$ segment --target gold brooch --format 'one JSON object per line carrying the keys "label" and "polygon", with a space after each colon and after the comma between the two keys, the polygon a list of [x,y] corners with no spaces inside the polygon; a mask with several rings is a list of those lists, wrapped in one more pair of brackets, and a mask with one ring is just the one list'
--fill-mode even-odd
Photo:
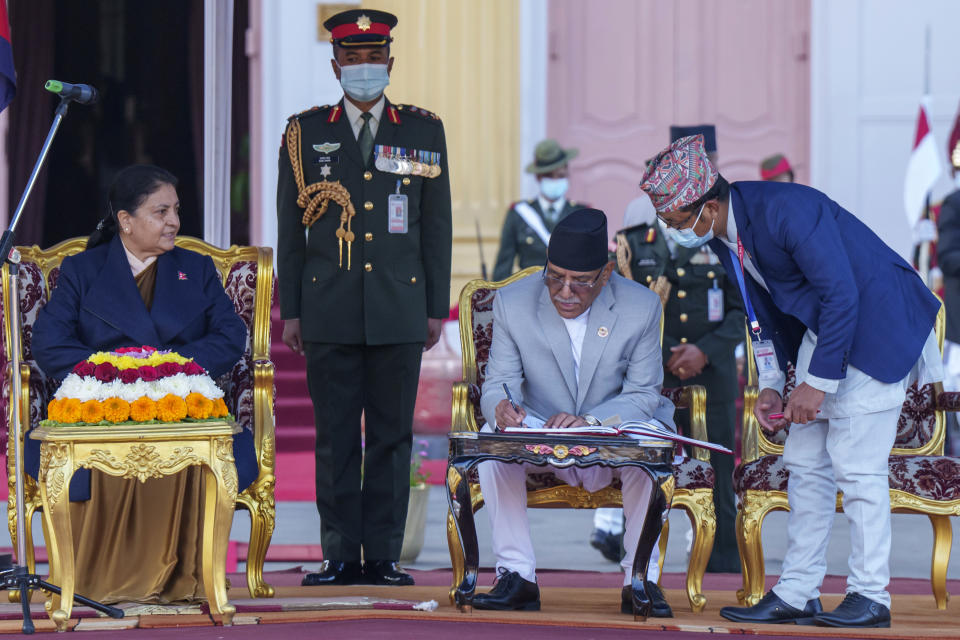
{"label": "gold brooch", "polygon": [[362,31],[368,31],[371,27],[371,21],[369,17],[364,14],[359,16],[357,20],[357,24],[358,28]]}

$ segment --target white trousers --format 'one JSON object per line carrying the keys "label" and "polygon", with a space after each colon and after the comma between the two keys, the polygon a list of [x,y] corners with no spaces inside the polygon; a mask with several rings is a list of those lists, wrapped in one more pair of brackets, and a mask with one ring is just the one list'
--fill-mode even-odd
{"label": "white trousers", "polygon": [[608,533],[614,535],[620,535],[623,531],[623,517],[621,508],[599,508],[595,510],[594,519],[594,528]]}
{"label": "white trousers", "polygon": [[815,420],[805,425],[793,424],[784,448],[784,464],[789,471],[788,496],[790,507],[787,548],[780,580],[773,588],[776,595],[793,607],[803,609],[809,599],[818,597],[826,569],[826,553],[835,511],[837,489],[842,490],[844,513],[849,524],[851,548],[848,564],[847,592],[855,592],[889,607],[891,598],[886,590],[889,580],[889,559],[891,546],[888,457],[896,436],[897,422],[901,409],[899,405],[895,408],[863,415]]}
{"label": "white trousers", "polygon": [[[526,477],[528,473],[551,472],[562,481],[573,486],[580,486],[591,492],[608,486],[616,476],[621,479],[626,523],[624,538],[626,554],[621,563],[625,573],[624,585],[630,584],[634,556],[646,515],[651,489],[651,480],[645,472],[635,467],[612,468],[597,466],[579,469],[575,467],[560,469],[523,463],[519,464],[487,461],[477,465],[486,509],[490,518],[496,567],[516,572],[527,581],[536,581],[536,563],[527,513]],[[657,561],[651,561],[646,578],[656,583],[659,576]]]}

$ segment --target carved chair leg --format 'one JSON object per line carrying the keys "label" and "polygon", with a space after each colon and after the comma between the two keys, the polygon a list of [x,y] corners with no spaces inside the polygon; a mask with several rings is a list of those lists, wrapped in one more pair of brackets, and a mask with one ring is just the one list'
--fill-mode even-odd
{"label": "carved chair leg", "polygon": [[930,520],[933,527],[933,545],[931,575],[931,585],[938,610],[946,610],[949,597],[946,585],[946,578],[952,544],[952,528],[949,516],[928,514]]}
{"label": "carved chair leg", "polygon": [[447,520],[447,539],[450,556],[453,575],[452,582],[449,592],[449,596],[451,604],[456,605],[455,593],[464,578],[465,570],[465,561],[459,536],[453,514],[448,511]]}
{"label": "carved chair leg", "polygon": [[708,489],[698,489],[693,491],[689,505],[684,506],[694,533],[694,537],[687,571],[686,586],[688,599],[692,613],[700,613],[705,608],[706,598],[702,592],[703,577],[713,548],[716,529],[716,520],[713,502],[713,491]]}
{"label": "carved chair leg", "polygon": [[764,594],[765,571],[761,531],[764,518],[770,511],[777,510],[789,511],[785,492],[758,492],[760,496],[752,496],[753,492],[748,491],[737,517],[737,535],[743,569],[744,588],[742,593],[738,592],[738,598],[744,605],[751,606],[757,604]]}
{"label": "carved chair leg", "polygon": [[246,568],[247,587],[251,597],[258,598],[272,598],[275,594],[275,588],[264,581],[263,572],[266,554],[270,544],[275,525],[275,504],[273,496],[273,482],[270,480],[262,484],[259,482],[245,490],[242,503],[250,513],[251,527]]}
{"label": "carved chair leg", "polygon": [[661,534],[658,546],[659,553],[658,562],[658,586],[662,585],[662,578],[666,552],[669,538],[669,519],[665,519],[662,527]]}

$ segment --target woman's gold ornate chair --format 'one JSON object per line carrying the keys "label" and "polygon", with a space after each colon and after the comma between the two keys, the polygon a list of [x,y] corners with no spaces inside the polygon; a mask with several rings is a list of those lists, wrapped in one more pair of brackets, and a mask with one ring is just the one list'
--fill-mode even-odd
{"label": "woman's gold ornate chair", "polygon": [[[945,609],[947,601],[946,578],[952,541],[951,515],[960,515],[960,459],[944,456],[945,411],[960,411],[960,393],[945,393],[940,383],[919,386],[915,383],[908,388],[899,420],[897,437],[889,459],[889,474],[891,509],[895,513],[923,514],[930,518],[934,535],[931,572],[931,584],[938,609]],[[738,497],[737,531],[743,574],[743,589],[737,592],[739,601],[752,606],[763,596],[765,575],[761,530],[765,515],[776,510],[790,511],[786,493],[789,474],[782,461],[783,448],[789,429],[774,434],[762,429],[753,414],[757,396],[756,373],[748,332],[747,341],[748,384],[744,400],[741,463],[734,472],[734,487]],[[945,313],[942,306],[936,322],[936,332],[942,353]],[[794,371],[790,368],[784,396],[786,400],[795,383]],[[842,494],[837,494],[837,512],[842,511]]]}
{"label": "woman's gold ornate chair", "polygon": [[[493,316],[492,305],[497,289],[540,271],[542,267],[530,267],[500,282],[473,280],[464,287],[459,298],[459,320],[462,348],[463,380],[453,385],[452,431],[478,431],[484,422],[479,401],[492,339]],[[716,523],[713,501],[714,471],[709,462],[709,452],[698,449],[674,468],[676,483],[672,507],[686,510],[694,530],[694,540],[688,567],[686,586],[691,611],[701,612],[707,600],[702,593],[702,579],[713,545]],[[575,508],[622,507],[619,479],[610,486],[594,493],[562,483],[550,472],[539,474],[529,474],[527,482],[528,507]],[[690,408],[692,437],[706,440],[705,405],[705,390],[700,386],[688,386],[682,388],[662,390],[663,395],[672,400],[677,408]],[[448,513],[447,534],[453,570],[451,599],[464,574],[464,560],[453,516]],[[475,470],[470,480],[472,502],[475,513],[484,505]],[[668,532],[666,526],[661,541],[661,569]]]}
{"label": "woman's gold ornate chair", "polygon": [[[260,472],[255,482],[237,497],[237,506],[250,511],[251,531],[246,569],[248,589],[252,597],[272,597],[275,589],[263,581],[263,565],[275,524],[274,488],[275,484],[274,371],[270,356],[270,312],[275,284],[271,249],[263,247],[236,247],[220,249],[195,238],[182,236],[175,240],[178,246],[210,256],[222,276],[225,290],[249,330],[243,358],[231,370],[217,381],[225,393],[225,401],[239,424],[253,432]],[[86,247],[86,238],[73,238],[47,249],[36,247],[18,247],[21,257],[18,285],[22,334],[22,387],[15,392],[10,389],[10,285],[8,272],[4,269],[2,277],[2,302],[4,327],[0,352],[0,371],[4,371],[0,408],[9,424],[9,403],[12,394],[21,402],[22,433],[37,425],[46,413],[46,406],[58,386],[41,372],[33,359],[31,346],[32,328],[38,314],[56,283],[60,264],[64,257],[81,252]],[[36,570],[31,526],[33,514],[42,508],[37,482],[25,474],[24,483],[27,554],[26,563],[31,573]],[[8,502],[8,527],[15,548],[16,538],[14,446],[7,440]],[[6,440],[13,430],[10,424],[2,435]]]}

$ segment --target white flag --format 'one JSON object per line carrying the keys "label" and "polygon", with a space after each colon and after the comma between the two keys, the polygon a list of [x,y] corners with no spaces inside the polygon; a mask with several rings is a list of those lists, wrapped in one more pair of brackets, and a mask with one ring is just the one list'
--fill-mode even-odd
{"label": "white flag", "polygon": [[939,177],[942,170],[940,159],[927,114],[928,97],[926,95],[921,102],[916,128],[915,140],[912,152],[908,162],[904,188],[904,199],[905,213],[912,229],[915,225],[924,211],[926,197]]}

